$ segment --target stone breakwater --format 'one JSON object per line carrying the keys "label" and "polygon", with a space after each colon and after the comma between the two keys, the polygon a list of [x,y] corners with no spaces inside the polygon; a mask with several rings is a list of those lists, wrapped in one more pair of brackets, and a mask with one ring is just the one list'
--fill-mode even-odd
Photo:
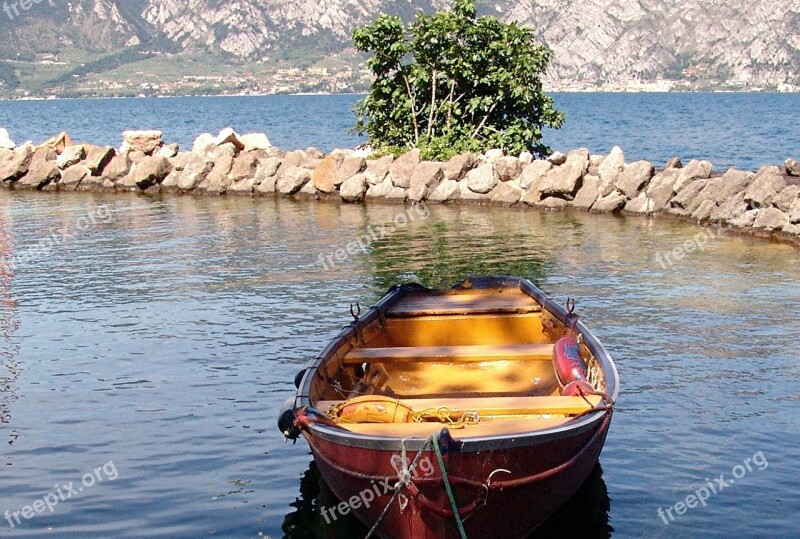
{"label": "stone breakwater", "polygon": [[708,222],[759,235],[800,241],[800,162],[788,158],[783,166],[766,166],[757,171],[734,170],[716,171],[710,161],[693,160],[685,164],[675,157],[659,168],[647,161],[626,162],[623,150],[616,146],[606,155],[591,154],[586,148],[555,154],[544,160],[535,160],[532,155],[508,156],[495,149],[483,155],[461,154],[445,162],[422,161],[416,149],[396,158],[392,156],[373,158],[365,150],[335,150],[327,155],[313,148],[284,152],[272,146],[265,134],[240,135],[228,128],[215,136],[207,133],[199,136],[190,151],[180,152],[177,144],[165,144],[159,131],[127,131],[120,149],[73,143],[64,132],[40,145],[28,143],[16,146],[4,132],[0,146],[0,181],[6,188],[48,191],[129,191],[149,193],[168,192],[192,194],[334,198],[351,204],[366,201],[492,204],[558,210],[570,208],[595,212],[677,216],[703,224]]}

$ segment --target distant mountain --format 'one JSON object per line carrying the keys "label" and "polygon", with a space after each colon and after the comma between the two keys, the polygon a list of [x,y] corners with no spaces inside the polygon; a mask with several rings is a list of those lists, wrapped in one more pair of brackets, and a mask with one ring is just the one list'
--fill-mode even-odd
{"label": "distant mountain", "polygon": [[627,79],[708,79],[719,82],[745,82],[755,85],[785,83],[800,84],[800,0],[590,0],[582,2],[570,2],[563,0],[540,0],[529,2],[510,2],[502,7],[505,18],[519,21],[536,29],[537,35],[555,51],[551,74],[555,80],[605,82]]}
{"label": "distant mountain", "polygon": [[[450,5],[446,1],[328,0],[46,0],[25,11],[15,2],[2,3],[0,17],[0,89],[8,90],[29,76],[43,89],[54,84],[75,85],[88,73],[102,73],[156,54],[204,55],[217,61],[245,65],[279,57],[290,62],[301,49],[316,59],[341,53],[351,46],[350,38],[353,28],[371,21],[381,12],[398,14],[410,21],[416,11],[434,12]],[[737,87],[800,85],[800,0],[587,0],[580,2],[561,0],[502,0],[479,3],[480,11],[529,26],[555,53],[546,80],[556,86],[624,85],[633,82],[664,80]],[[23,62],[41,58],[42,53],[75,58],[83,69],[76,69],[74,60],[68,68],[26,68]],[[353,64],[364,59],[350,53]],[[87,68],[84,57],[96,62]]]}

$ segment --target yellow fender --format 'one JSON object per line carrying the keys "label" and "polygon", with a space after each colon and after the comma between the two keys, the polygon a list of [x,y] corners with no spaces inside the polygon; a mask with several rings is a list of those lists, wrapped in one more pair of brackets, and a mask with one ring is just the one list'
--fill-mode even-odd
{"label": "yellow fender", "polygon": [[398,399],[377,395],[366,395],[352,398],[338,405],[331,410],[330,415],[336,423],[409,423],[414,422],[414,413],[412,408]]}

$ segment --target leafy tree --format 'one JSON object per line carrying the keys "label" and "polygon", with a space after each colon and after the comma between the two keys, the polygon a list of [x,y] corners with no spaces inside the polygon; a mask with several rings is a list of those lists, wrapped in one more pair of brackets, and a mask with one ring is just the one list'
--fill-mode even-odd
{"label": "leafy tree", "polygon": [[12,91],[19,87],[20,82],[12,65],[0,61],[0,88],[10,91]]}
{"label": "leafy tree", "polygon": [[374,148],[398,153],[417,146],[427,158],[446,158],[457,153],[499,148],[512,155],[526,150],[538,155],[548,154],[550,150],[541,141],[543,127],[561,127],[565,116],[553,108],[553,100],[544,94],[539,75],[545,71],[551,56],[550,50],[535,43],[533,32],[514,23],[505,24],[490,16],[476,17],[476,0],[456,0],[452,11],[444,11],[431,16],[420,14],[407,29],[399,17],[382,15],[370,25],[354,30],[353,39],[358,50],[372,54],[367,65],[376,75],[370,93],[356,105],[356,131],[361,134],[367,133]]}

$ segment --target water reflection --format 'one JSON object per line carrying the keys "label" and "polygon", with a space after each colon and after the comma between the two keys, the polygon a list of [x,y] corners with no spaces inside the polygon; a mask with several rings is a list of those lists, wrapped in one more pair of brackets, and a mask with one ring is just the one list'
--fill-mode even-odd
{"label": "water reflection", "polygon": [[577,491],[575,495],[538,529],[532,537],[539,539],[561,539],[565,538],[598,539],[606,539],[612,536],[613,528],[609,522],[609,515],[611,503],[606,484],[603,478],[602,466],[598,463],[583,486]]}
{"label": "water reflection", "polygon": [[[320,507],[332,507],[340,503],[319,473],[313,460],[301,478],[299,487],[300,495],[291,505],[293,510],[285,516],[282,527],[285,539],[330,539],[346,537],[365,537],[369,530],[351,514],[340,516],[329,524],[320,514]],[[585,483],[567,503],[537,529],[530,539],[608,539],[614,530],[609,523],[610,500],[603,476],[602,466],[598,463]]]}
{"label": "water reflection", "polygon": [[[560,302],[576,296],[581,316],[612,352],[622,375],[619,416],[615,417],[601,459],[606,479],[580,503],[573,502],[538,535],[607,537],[612,522],[615,536],[705,536],[796,536],[790,515],[798,513],[796,443],[800,427],[797,313],[800,302],[800,254],[795,248],[724,235],[665,270],[653,259],[696,235],[697,228],[677,221],[446,205],[430,206],[430,218],[416,221],[326,271],[317,260],[407,210],[397,205],[348,205],[231,197],[149,197],[78,194],[47,195],[0,190],[1,242],[20,253],[55,228],[74,227],[77,218],[108,204],[113,220],[90,228],[4,275],[0,322],[5,340],[0,345],[0,406],[11,412],[11,424],[0,424],[1,510],[25,507],[56,482],[69,481],[113,458],[121,478],[14,531],[16,537],[43,537],[52,525],[60,537],[193,537],[211,535],[219,537],[363,537],[364,527],[342,518],[333,528],[314,515],[319,503],[336,503],[309,469],[308,446],[286,447],[274,427],[274,415],[293,388],[293,373],[327,344],[349,320],[349,303],[371,304],[398,280],[417,279],[429,286],[449,286],[474,273],[501,273],[528,276]],[[665,527],[655,510],[684,498],[714,472],[719,474],[761,449],[771,465],[710,504]],[[608,517],[605,483],[615,504]],[[24,435],[14,443],[12,428]]]}
{"label": "water reflection", "polygon": [[[512,210],[504,213],[477,211],[473,208],[460,206],[431,206],[429,218],[399,229],[371,244],[367,252],[358,256],[357,265],[369,267],[375,291],[383,291],[400,281],[416,281],[431,287],[448,287],[470,275],[490,274],[518,275],[539,283],[553,266],[553,260],[542,246],[548,243],[544,231],[531,230],[531,222],[524,213]],[[375,223],[377,219],[393,220],[392,215],[398,208],[372,210],[369,222]]]}
{"label": "water reflection", "polygon": [[282,527],[285,539],[332,539],[344,537],[365,537],[368,532],[367,528],[351,514],[340,516],[329,523],[320,515],[320,507],[332,507],[340,503],[320,475],[314,461],[311,461],[308,468],[301,478],[300,485],[300,496],[291,505],[294,509],[285,516]]}
{"label": "water reflection", "polygon": [[[17,315],[17,303],[12,294],[12,286],[14,274],[14,268],[12,242],[7,229],[9,225],[4,207],[0,207],[0,307],[2,311],[0,315],[0,331],[2,335],[2,342],[0,346],[0,361],[2,365],[0,372],[0,424],[10,424],[12,415],[11,408],[12,403],[19,399],[17,392],[17,381],[21,374],[21,367],[18,361],[19,346],[13,341],[13,335],[19,328],[19,321]],[[19,435],[16,431],[12,430],[9,435],[8,445],[13,445]]]}

